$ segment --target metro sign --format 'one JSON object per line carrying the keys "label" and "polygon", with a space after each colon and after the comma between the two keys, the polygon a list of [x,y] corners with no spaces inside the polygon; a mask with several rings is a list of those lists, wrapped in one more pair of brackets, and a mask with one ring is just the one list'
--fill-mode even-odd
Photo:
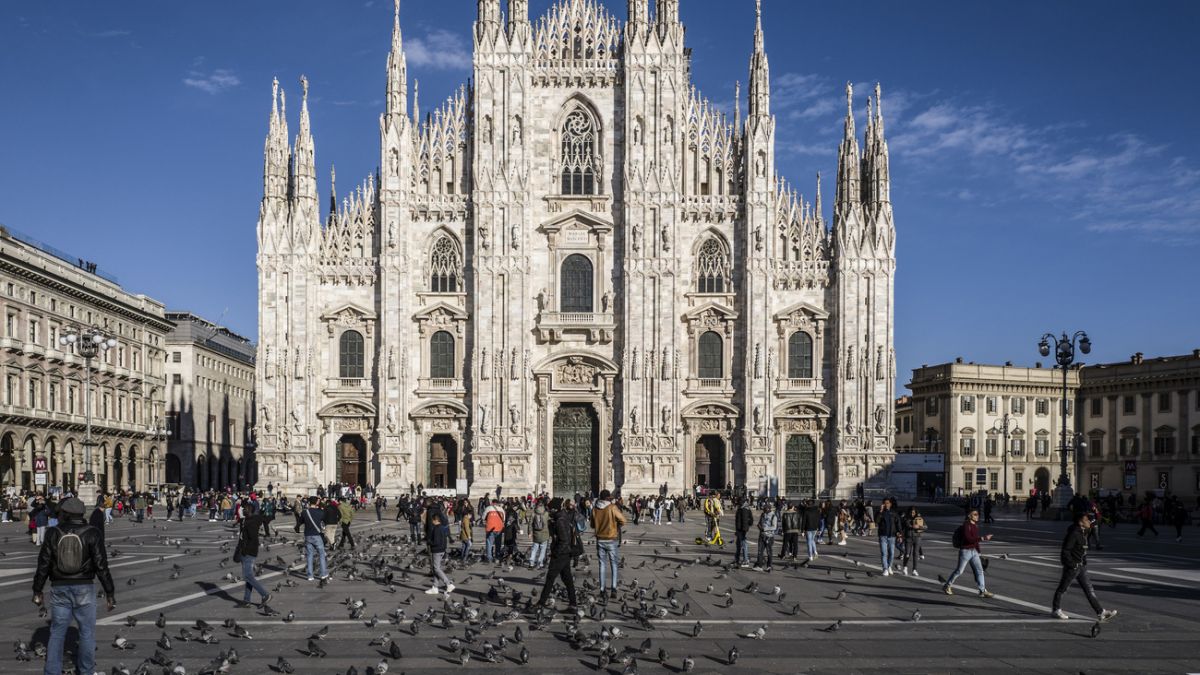
{"label": "metro sign", "polygon": [[48,467],[47,458],[43,457],[34,457],[34,471],[37,473],[45,473],[48,471]]}

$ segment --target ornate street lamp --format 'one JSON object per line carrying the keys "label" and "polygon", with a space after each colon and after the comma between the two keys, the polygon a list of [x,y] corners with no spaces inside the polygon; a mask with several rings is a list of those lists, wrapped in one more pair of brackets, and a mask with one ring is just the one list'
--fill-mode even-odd
{"label": "ornate street lamp", "polygon": [[1068,444],[1067,417],[1068,413],[1067,382],[1068,369],[1075,361],[1076,345],[1082,354],[1089,354],[1091,350],[1090,340],[1085,331],[1079,331],[1069,337],[1065,331],[1059,338],[1050,333],[1043,335],[1039,343],[1039,353],[1044,357],[1050,356],[1051,342],[1053,343],[1056,362],[1063,372],[1063,382],[1061,408],[1062,427],[1061,432],[1060,475],[1058,481],[1059,492],[1057,501],[1060,508],[1065,508],[1073,495],[1067,462]]}
{"label": "ornate street lamp", "polygon": [[[1002,418],[997,420],[993,426],[992,431],[996,433],[1002,433],[1003,437],[1003,441],[1001,451],[1003,458],[1003,471],[1004,475],[1003,488],[1006,503],[1009,497],[1008,488],[1008,459],[1010,454],[1009,443],[1009,437],[1010,433],[1017,433],[1021,431],[1018,419],[1010,417],[1009,413],[1005,412]],[[1014,423],[1010,429],[1010,422]]]}
{"label": "ornate street lamp", "polygon": [[117,340],[96,326],[81,328],[72,325],[59,338],[60,345],[67,349],[76,351],[85,360],[85,410],[86,426],[84,443],[84,476],[77,492],[87,505],[94,501],[96,490],[91,451],[94,444],[91,431],[91,359],[117,345]]}

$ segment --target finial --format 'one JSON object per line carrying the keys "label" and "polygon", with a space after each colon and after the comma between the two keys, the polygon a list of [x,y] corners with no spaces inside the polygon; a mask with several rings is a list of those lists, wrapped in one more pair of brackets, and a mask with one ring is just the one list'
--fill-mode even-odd
{"label": "finial", "polygon": [[307,99],[308,91],[308,81],[306,75],[301,75],[300,79],[300,83],[303,91],[303,95],[302,102],[306,103]]}
{"label": "finial", "polygon": [[848,81],[846,84],[846,91],[847,113],[848,118],[853,116],[852,105],[853,91],[853,87],[852,83]]}
{"label": "finial", "polygon": [[335,165],[331,163],[331,189],[336,195],[336,170]]}
{"label": "finial", "polygon": [[761,19],[762,11],[761,0],[756,0],[756,19],[761,28]]}
{"label": "finial", "polygon": [[280,112],[282,117],[286,119],[286,89],[282,89],[279,91],[280,107]]}
{"label": "finial", "polygon": [[398,23],[399,19],[400,5],[400,0],[394,0],[394,20]]}
{"label": "finial", "polygon": [[876,114],[877,118],[882,119],[881,96],[881,88],[880,83],[877,82],[875,85],[875,102]]}
{"label": "finial", "polygon": [[420,124],[419,109],[419,80],[414,77],[413,102],[413,114],[414,124]]}

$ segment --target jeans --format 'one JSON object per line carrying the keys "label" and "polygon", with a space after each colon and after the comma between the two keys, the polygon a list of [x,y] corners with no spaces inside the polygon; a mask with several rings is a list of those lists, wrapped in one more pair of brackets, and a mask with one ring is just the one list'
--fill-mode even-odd
{"label": "jeans", "polygon": [[619,540],[615,539],[609,540],[603,540],[597,539],[597,554],[599,565],[600,588],[602,592],[609,588],[616,590],[618,586],[619,548]]}
{"label": "jeans", "polygon": [[241,564],[242,566],[242,573],[245,584],[243,601],[250,602],[252,595],[252,591],[257,591],[264,600],[269,594],[255,576],[254,569],[254,565],[256,557],[243,555]]}
{"label": "jeans", "polygon": [[43,544],[45,540],[45,533],[49,526],[37,526],[36,529],[36,542],[39,546]]}
{"label": "jeans", "polygon": [[137,515],[136,522],[140,523],[144,522],[145,509],[137,509]]}
{"label": "jeans", "polygon": [[749,563],[748,548],[746,533],[736,533],[735,563]]}
{"label": "jeans", "polygon": [[467,559],[472,543],[470,539],[465,539],[460,543],[462,544],[461,549],[460,558],[465,561]]}
{"label": "jeans", "polygon": [[530,566],[539,567],[544,563],[549,541],[545,542],[533,542],[529,556]]}
{"label": "jeans", "polygon": [[810,559],[817,557],[818,530],[809,530],[805,532],[806,539],[807,557]]}
{"label": "jeans", "polygon": [[1061,601],[1062,597],[1073,581],[1077,579],[1088,601],[1095,613],[1100,614],[1104,609],[1095,594],[1093,587],[1087,574],[1086,566],[1064,567],[1062,573],[1059,584],[1055,591],[1053,598],[1053,610],[1058,611],[1061,607]]}
{"label": "jeans", "polygon": [[436,589],[439,579],[447,589],[453,585],[442,569],[443,562],[447,553],[443,552],[439,552],[431,553],[431,575],[433,578],[433,585]]}
{"label": "jeans", "polygon": [[76,673],[93,673],[95,665],[95,652],[96,594],[94,584],[89,584],[59,586],[50,588],[48,596],[52,620],[46,660],[44,668],[44,675],[60,675],[62,671],[63,650],[67,631],[72,620],[77,624],[79,632],[78,646],[76,652]]}
{"label": "jeans", "polygon": [[[760,533],[758,544],[758,551],[756,563],[757,567],[771,567],[773,560],[773,550],[774,534],[768,534]],[[764,554],[765,556],[765,566],[764,563]]]}
{"label": "jeans", "polygon": [[112,508],[105,508],[104,512],[105,514],[105,523],[108,524],[112,522]]}
{"label": "jeans", "polygon": [[485,562],[493,562],[493,555],[498,556],[503,534],[502,532],[487,532],[485,540]]}
{"label": "jeans", "polygon": [[879,536],[879,542],[881,557],[881,568],[884,570],[890,570],[895,562],[896,552],[896,540],[895,536]]}
{"label": "jeans", "polygon": [[319,553],[319,569],[321,578],[327,576],[326,559],[326,552],[322,535],[319,534],[315,535],[308,535],[304,537],[306,558],[306,567],[307,575],[311,580],[313,577],[313,557]]}
{"label": "jeans", "polygon": [[979,551],[974,549],[965,549],[960,549],[959,556],[959,562],[957,568],[947,580],[945,587],[951,587],[956,579],[964,572],[969,563],[972,568],[978,588],[978,590],[982,592],[986,590],[984,572]]}
{"label": "jeans", "polygon": [[909,568],[911,563],[911,569],[916,572],[920,553],[920,536],[910,536],[905,537],[903,548],[903,567]]}

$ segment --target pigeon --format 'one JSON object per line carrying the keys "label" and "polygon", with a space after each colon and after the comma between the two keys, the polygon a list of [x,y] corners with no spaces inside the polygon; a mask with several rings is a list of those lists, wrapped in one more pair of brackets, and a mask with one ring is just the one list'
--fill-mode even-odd
{"label": "pigeon", "polygon": [[692,633],[692,637],[699,637],[703,629],[703,627],[700,621],[697,621],[693,627]]}
{"label": "pigeon", "polygon": [[164,614],[160,612],[155,622],[155,626],[160,629],[164,628],[166,624],[166,620]]}
{"label": "pigeon", "polygon": [[376,665],[374,671],[375,675],[384,675],[388,672],[389,668],[389,664],[387,660],[383,659]]}
{"label": "pigeon", "polygon": [[622,671],[622,675],[636,675],[638,671],[636,658],[631,658],[628,663]]}
{"label": "pigeon", "polygon": [[911,620],[914,622],[919,622],[921,618],[921,612],[915,609],[911,616]]}
{"label": "pigeon", "polygon": [[112,645],[115,648],[121,650],[130,650],[136,647],[135,643],[130,642],[124,637],[117,633],[114,637]]}
{"label": "pigeon", "polygon": [[164,650],[171,650],[172,646],[171,641],[168,635],[164,632],[156,643],[158,647]]}
{"label": "pigeon", "polygon": [[319,630],[314,633],[310,636],[310,640],[323,640],[328,634],[329,629],[328,624]]}
{"label": "pigeon", "polygon": [[843,622],[840,618],[835,623],[830,625],[823,629],[824,632],[834,632],[839,631],[841,627]]}
{"label": "pigeon", "polygon": [[287,615],[283,617],[283,622],[290,623],[295,620],[295,612],[290,610]]}
{"label": "pigeon", "polygon": [[326,653],[317,643],[314,639],[309,639],[307,645],[307,656],[312,657],[325,657]]}
{"label": "pigeon", "polygon": [[650,638],[646,638],[641,644],[638,650],[640,654],[645,654],[649,652],[652,648],[652,642]]}
{"label": "pigeon", "polygon": [[465,666],[470,662],[471,653],[466,647],[460,649],[458,655],[459,659],[459,663],[461,666]]}
{"label": "pigeon", "polygon": [[1100,622],[1095,622],[1092,626],[1090,630],[1090,637],[1094,638],[1098,637],[1101,631],[1101,626]]}
{"label": "pigeon", "polygon": [[727,658],[727,665],[735,665],[737,660],[739,656],[739,652],[736,645],[729,650]]}
{"label": "pigeon", "polygon": [[658,662],[665,666],[669,659],[669,655],[665,648],[660,648],[658,651]]}
{"label": "pigeon", "polygon": [[135,627],[138,621],[139,620],[135,617],[131,615],[126,617],[125,625],[129,627]]}
{"label": "pigeon", "polygon": [[233,628],[233,636],[244,639],[252,639],[252,636],[246,628],[240,625],[235,624]]}
{"label": "pigeon", "polygon": [[274,669],[276,672],[288,674],[294,673],[294,668],[284,657],[280,656],[275,664]]}
{"label": "pigeon", "polygon": [[685,656],[682,662],[682,668],[683,672],[690,672],[694,669],[695,665],[695,661],[693,657],[689,656]]}
{"label": "pigeon", "polygon": [[750,639],[761,640],[765,638],[766,630],[766,624],[760,626],[750,633],[746,634],[745,637]]}
{"label": "pigeon", "polygon": [[530,655],[528,650],[526,647],[522,646],[518,659],[520,664],[524,665],[528,664]]}
{"label": "pigeon", "polygon": [[845,599],[846,595],[846,591],[844,589],[839,591],[837,595],[833,599],[836,601],[841,601]]}
{"label": "pigeon", "polygon": [[401,659],[402,655],[399,647],[397,643],[393,641],[389,647],[389,655],[391,659],[397,660]]}

